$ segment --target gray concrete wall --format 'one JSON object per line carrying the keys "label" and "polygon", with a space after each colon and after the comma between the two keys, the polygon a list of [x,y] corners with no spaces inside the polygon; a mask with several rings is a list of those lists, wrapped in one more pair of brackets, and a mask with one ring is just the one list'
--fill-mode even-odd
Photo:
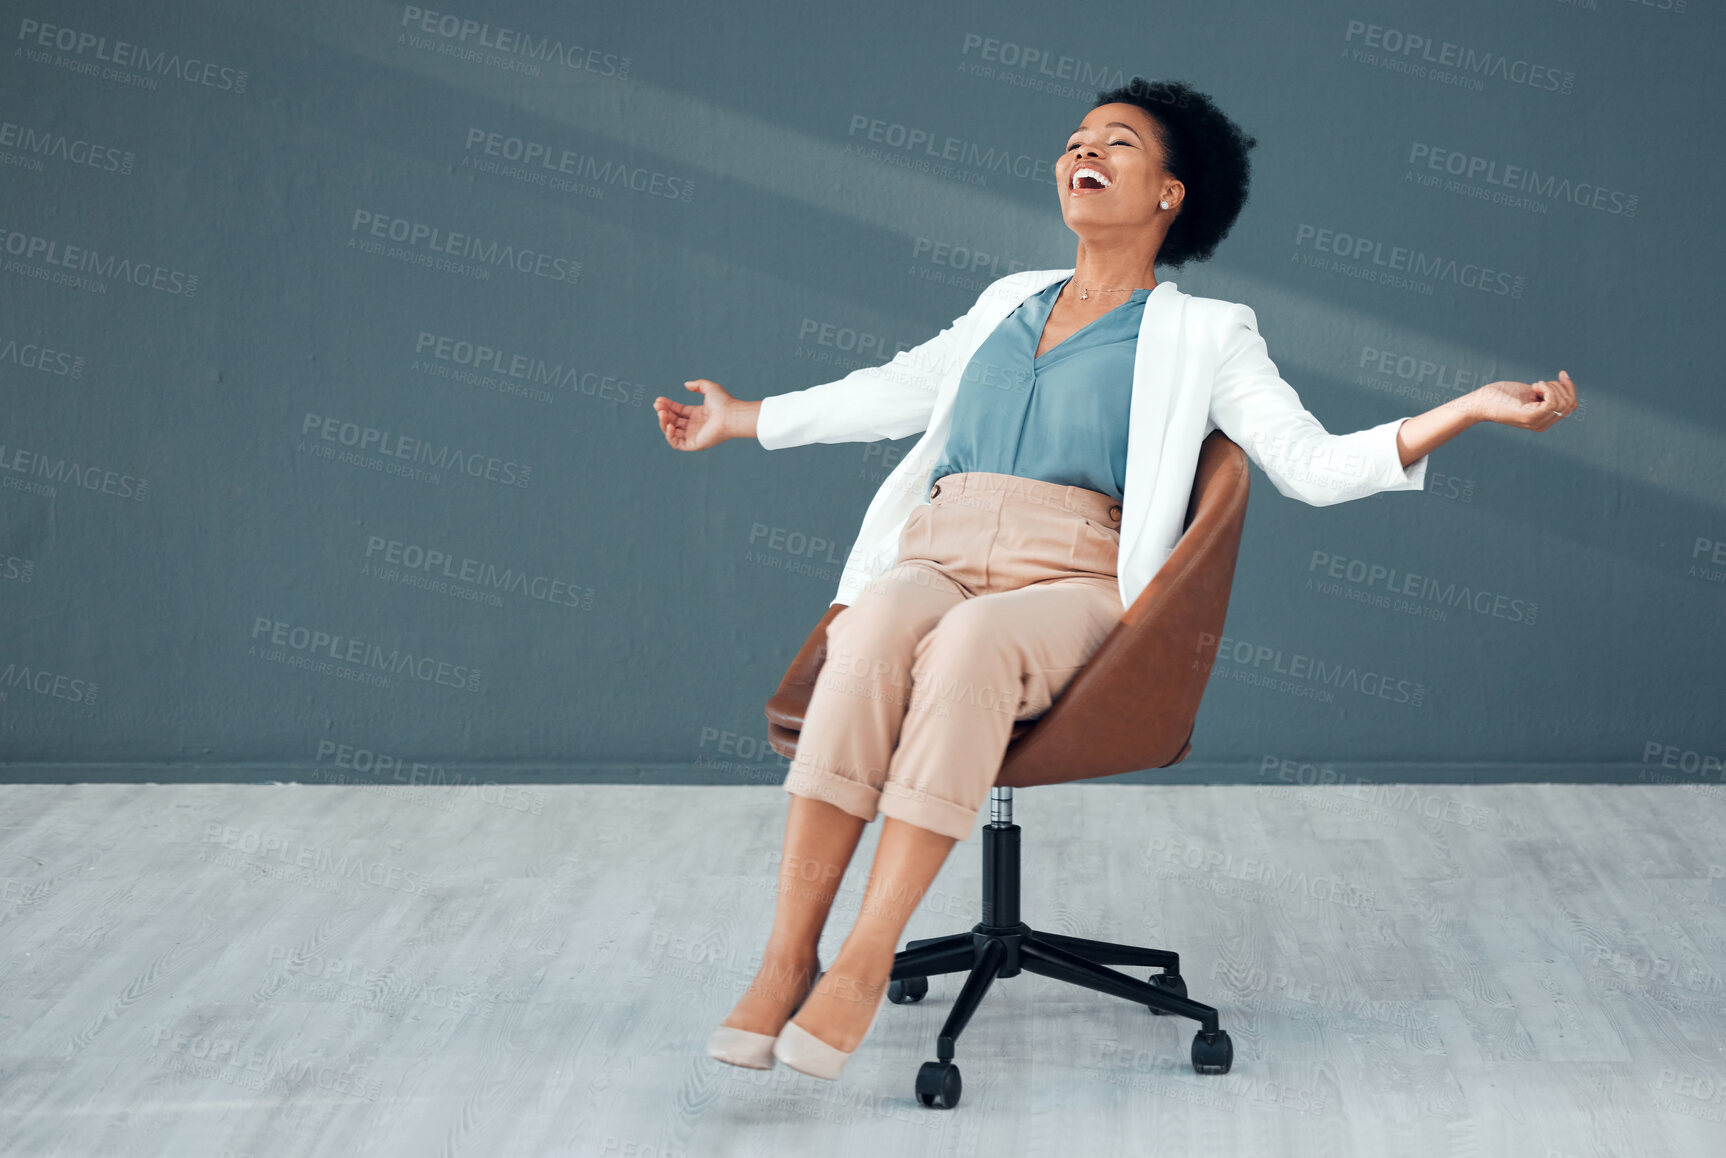
{"label": "gray concrete wall", "polygon": [[870,494],[910,441],[765,450],[742,441],[692,456],[666,447],[650,403],[703,376],[749,399],[825,382],[931,337],[1001,273],[1074,261],[1048,169],[1100,89],[1136,74],[1193,82],[1259,139],[1251,202],[1212,263],[1159,273],[1191,292],[1251,303],[1279,369],[1334,432],[1414,414],[1484,381],[1573,374],[1585,405],[1547,434],[1478,426],[1432,455],[1427,489],[1316,509],[1279,496],[1258,471],[1224,648],[1181,779],[1721,779],[1726,560],[1720,364],[1721,13],[1697,3],[1234,4],[742,5],[464,3],[453,11],[382,3],[5,3],[0,138],[0,753],[7,779],[604,779],[777,781],[761,706],[829,598]]}

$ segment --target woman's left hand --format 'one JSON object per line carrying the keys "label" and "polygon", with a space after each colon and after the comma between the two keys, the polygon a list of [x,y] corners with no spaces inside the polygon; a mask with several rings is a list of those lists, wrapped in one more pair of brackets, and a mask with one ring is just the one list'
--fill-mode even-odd
{"label": "woman's left hand", "polygon": [[1542,432],[1565,416],[1575,412],[1577,404],[1574,383],[1562,369],[1557,379],[1525,383],[1505,380],[1488,383],[1460,399],[1471,413],[1480,419]]}

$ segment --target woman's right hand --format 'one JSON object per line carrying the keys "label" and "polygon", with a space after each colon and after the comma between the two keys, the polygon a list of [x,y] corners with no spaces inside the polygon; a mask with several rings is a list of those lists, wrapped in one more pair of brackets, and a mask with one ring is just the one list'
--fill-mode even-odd
{"label": "woman's right hand", "polygon": [[702,450],[744,433],[740,428],[752,404],[737,400],[720,384],[708,379],[697,379],[685,382],[686,387],[704,395],[704,403],[700,405],[680,403],[663,396],[655,397],[654,404],[662,430],[672,448],[687,451]]}

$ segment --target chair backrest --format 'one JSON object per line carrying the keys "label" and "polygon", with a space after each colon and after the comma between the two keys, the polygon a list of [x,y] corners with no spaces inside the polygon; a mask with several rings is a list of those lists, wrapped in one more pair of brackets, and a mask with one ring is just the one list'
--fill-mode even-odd
{"label": "chair backrest", "polygon": [[[1218,430],[1203,440],[1182,536],[1168,559],[1052,706],[1038,718],[1015,723],[996,783],[1006,788],[1098,777],[1175,764],[1189,753],[1192,728],[1222,634],[1248,499],[1249,479],[1245,452]],[[766,707],[770,745],[782,755],[792,759],[806,708],[826,653],[826,625],[847,605],[832,603],[799,650]]]}

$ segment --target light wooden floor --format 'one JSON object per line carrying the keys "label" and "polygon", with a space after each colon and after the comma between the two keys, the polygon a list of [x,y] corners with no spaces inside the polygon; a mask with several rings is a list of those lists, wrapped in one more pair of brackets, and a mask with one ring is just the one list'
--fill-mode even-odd
{"label": "light wooden floor", "polygon": [[[1236,1049],[1232,1074],[1196,1076],[1186,1060],[1194,1023],[1026,974],[996,984],[958,1046],[965,1095],[952,1112],[919,1107],[912,1086],[958,983],[937,977],[920,1006],[887,1006],[840,1082],[723,1066],[702,1045],[752,976],[769,924],[786,797],[778,787],[547,787],[455,794],[443,789],[217,785],[0,787],[0,1155],[535,1156],[1145,1155],[1579,1158],[1726,1155],[1726,798],[1677,786],[1167,787],[1088,784],[1018,792],[1026,855],[1025,918],[1034,928],[1179,950],[1193,998],[1219,1007]],[[956,933],[978,919],[979,836],[957,846],[908,935]],[[849,927],[880,825],[870,825],[822,946],[829,959]]]}

